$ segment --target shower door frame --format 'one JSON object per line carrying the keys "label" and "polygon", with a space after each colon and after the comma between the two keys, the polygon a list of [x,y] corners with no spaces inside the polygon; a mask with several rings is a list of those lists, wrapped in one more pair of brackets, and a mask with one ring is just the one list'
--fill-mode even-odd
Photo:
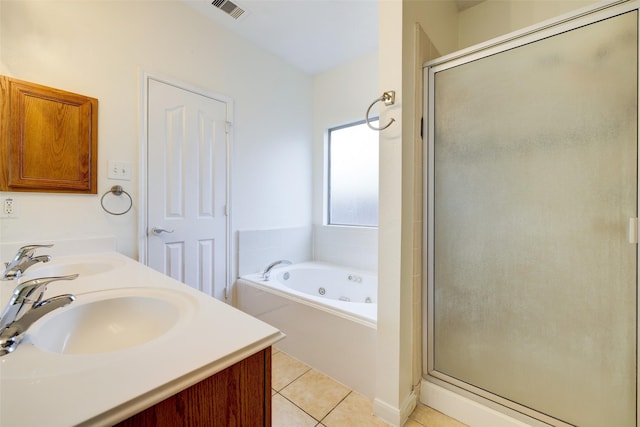
{"label": "shower door frame", "polygon": [[[595,4],[538,24],[428,62],[423,67],[424,88],[426,92],[424,108],[424,131],[426,147],[423,160],[426,170],[424,177],[424,186],[426,193],[424,200],[424,211],[427,215],[423,236],[424,257],[423,264],[426,268],[423,281],[423,318],[423,375],[422,394],[425,395],[425,384],[429,383],[453,392],[461,398],[455,405],[443,404],[439,397],[432,402],[422,400],[437,409],[454,416],[452,408],[467,400],[469,408],[455,408],[461,414],[459,420],[469,422],[469,414],[479,411],[472,405],[479,403],[489,408],[489,412],[498,412],[512,418],[515,423],[502,425],[520,425],[518,421],[534,426],[548,426],[571,427],[571,425],[478,388],[451,377],[433,375],[434,367],[434,238],[434,215],[435,211],[433,199],[434,191],[434,113],[434,95],[435,73],[546,38],[631,11],[638,10],[638,22],[640,18],[640,0],[613,0]],[[640,292],[638,292],[638,269],[640,269],[640,251],[636,250],[636,426],[640,427],[640,342],[639,314],[640,303]],[[637,197],[636,216],[640,215],[640,169],[637,174]],[[637,246],[638,232],[636,225],[634,238]],[[640,75],[637,96],[640,101]],[[640,130],[640,108],[638,108],[638,125]],[[640,147],[639,145],[637,164],[640,165]],[[631,229],[629,239],[633,238]],[[640,21],[638,26],[640,32]]]}

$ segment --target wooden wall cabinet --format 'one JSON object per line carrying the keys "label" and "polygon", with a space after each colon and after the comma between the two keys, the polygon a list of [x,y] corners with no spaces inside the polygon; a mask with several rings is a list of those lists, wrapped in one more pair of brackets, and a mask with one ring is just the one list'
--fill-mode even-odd
{"label": "wooden wall cabinet", "polygon": [[98,100],[93,98],[11,78],[0,75],[0,155],[2,159],[0,163],[0,191],[69,192],[91,194],[97,194],[97,144]]}
{"label": "wooden wall cabinet", "polygon": [[119,423],[114,427],[271,427],[271,346],[192,386],[181,392]]}

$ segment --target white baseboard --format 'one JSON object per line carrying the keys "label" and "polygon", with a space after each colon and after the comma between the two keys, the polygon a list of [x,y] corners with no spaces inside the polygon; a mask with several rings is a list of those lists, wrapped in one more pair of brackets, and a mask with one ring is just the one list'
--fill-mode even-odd
{"label": "white baseboard", "polygon": [[412,391],[401,405],[401,408],[397,408],[377,398],[373,402],[373,409],[374,415],[380,418],[391,425],[399,427],[403,426],[415,408],[417,403],[417,396],[414,390]]}

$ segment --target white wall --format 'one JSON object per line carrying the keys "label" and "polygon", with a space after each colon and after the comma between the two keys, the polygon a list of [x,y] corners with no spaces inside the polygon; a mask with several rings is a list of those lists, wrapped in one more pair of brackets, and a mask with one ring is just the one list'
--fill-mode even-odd
{"label": "white wall", "polygon": [[457,11],[452,1],[434,1],[399,0],[380,2],[380,28],[379,43],[380,91],[396,90],[396,105],[383,110],[380,121],[386,124],[391,116],[397,121],[380,134],[380,195],[379,270],[378,344],[376,378],[377,382],[374,412],[394,425],[402,425],[416,403],[416,395],[413,390],[416,348],[415,311],[419,309],[414,291],[414,270],[419,272],[421,259],[420,206],[416,206],[415,181],[420,172],[416,167],[414,140],[416,131],[415,105],[421,89],[415,86],[415,77],[421,67],[416,52],[417,31],[414,25],[418,22],[432,31],[428,35],[439,52],[453,51],[457,45]]}
{"label": "white wall", "polygon": [[[324,160],[326,149],[327,130],[333,127],[364,120],[366,110],[370,103],[381,95],[378,92],[378,52],[373,52],[355,60],[315,76],[313,82],[313,224],[320,225],[325,223],[326,206],[324,196],[326,189],[326,180]],[[371,112],[372,117],[377,115],[377,104]]]}
{"label": "white wall", "polygon": [[[162,74],[206,90],[231,97],[235,103],[234,140],[232,150],[232,224],[234,228],[268,228],[311,224],[311,143],[312,81],[310,77],[245,40],[200,16],[180,1],[27,1],[0,2],[0,69],[4,75],[98,98],[99,102],[99,134],[98,195],[82,195],[27,193],[0,193],[0,198],[13,197],[18,205],[19,219],[0,219],[0,240],[5,241],[32,241],[70,239],[91,236],[116,235],[118,251],[137,258],[138,187],[137,167],[132,182],[107,180],[107,160],[129,161],[137,166],[139,161],[139,75],[141,69]],[[108,215],[100,209],[99,197],[114,184],[122,184],[134,199],[134,210],[121,217]]]}
{"label": "white wall", "polygon": [[[344,227],[326,226],[326,172],[325,158],[327,147],[327,132],[329,128],[364,120],[366,111],[371,102],[380,96],[378,89],[378,51],[364,55],[357,59],[315,76],[313,80],[313,199],[312,203],[314,231],[314,259],[370,270],[377,270],[377,229],[354,227]],[[371,111],[371,117],[376,117],[378,109],[376,104]]]}
{"label": "white wall", "polygon": [[380,208],[379,215],[378,330],[376,377],[376,398],[374,402],[374,413],[395,425],[400,425],[403,418],[401,411],[405,399],[411,391],[411,384],[406,381],[407,368],[411,372],[411,359],[407,362],[406,353],[411,347],[402,329],[410,324],[405,324],[402,309],[401,263],[402,247],[402,209],[403,184],[402,149],[403,107],[402,69],[406,66],[403,60],[403,38],[402,34],[403,16],[403,8],[402,1],[384,1],[379,3],[380,28],[379,35],[379,91],[396,90],[396,105],[381,110],[380,123],[387,123],[392,116],[397,121],[380,134],[380,188],[379,192]]}

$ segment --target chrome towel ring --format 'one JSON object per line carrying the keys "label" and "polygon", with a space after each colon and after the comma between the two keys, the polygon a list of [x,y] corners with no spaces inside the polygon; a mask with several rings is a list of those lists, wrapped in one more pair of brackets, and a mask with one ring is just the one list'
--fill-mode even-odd
{"label": "chrome towel ring", "polygon": [[[129,193],[124,190],[122,186],[118,185],[113,185],[111,189],[103,194],[101,198],[101,205],[104,211],[112,215],[122,215],[128,212],[132,207],[133,203],[132,198]],[[129,207],[122,212],[113,212],[107,209],[104,205],[104,199],[107,194],[112,194],[120,197],[123,193],[129,198]]]}
{"label": "chrome towel ring", "polygon": [[371,125],[369,118],[370,111],[373,106],[379,101],[383,101],[386,106],[394,105],[395,101],[395,91],[385,91],[382,96],[373,101],[367,110],[365,119],[367,124],[370,129],[377,131],[381,131],[389,127],[395,120],[394,118],[391,118],[388,124],[383,127],[378,128]]}

